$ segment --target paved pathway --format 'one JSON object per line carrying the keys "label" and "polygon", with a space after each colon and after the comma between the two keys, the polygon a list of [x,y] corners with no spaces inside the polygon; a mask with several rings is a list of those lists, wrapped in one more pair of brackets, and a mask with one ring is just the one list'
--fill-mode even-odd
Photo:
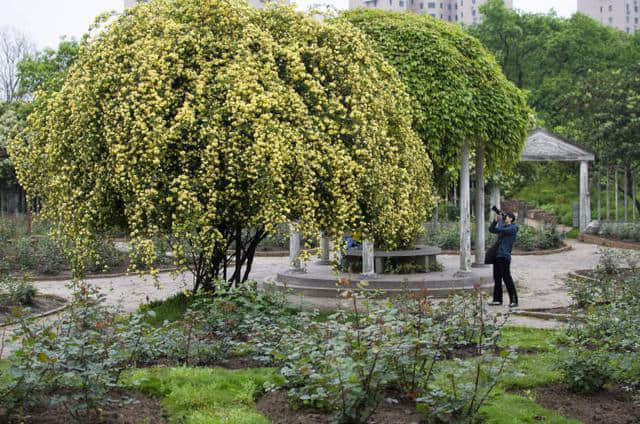
{"label": "paved pathway", "polygon": [[[567,240],[573,249],[567,252],[552,255],[534,256],[513,256],[512,273],[519,289],[520,306],[524,308],[533,308],[565,306],[570,303],[562,284],[562,277],[570,270],[593,268],[598,261],[598,246],[579,242],[574,240]],[[141,303],[163,299],[192,286],[191,274],[173,275],[165,272],[159,278],[156,284],[150,277],[127,276],[107,279],[91,279],[91,283],[98,287],[106,294],[108,303],[121,304],[127,312],[136,310]],[[274,277],[277,273],[288,269],[287,258],[268,258],[258,257],[255,261],[251,277],[260,282]],[[41,293],[56,294],[68,298],[69,290],[63,281],[39,281],[34,283]],[[447,267],[457,267],[458,259],[457,255],[443,255],[438,258]],[[549,326],[543,320],[539,320],[513,317],[517,323],[535,326]]]}

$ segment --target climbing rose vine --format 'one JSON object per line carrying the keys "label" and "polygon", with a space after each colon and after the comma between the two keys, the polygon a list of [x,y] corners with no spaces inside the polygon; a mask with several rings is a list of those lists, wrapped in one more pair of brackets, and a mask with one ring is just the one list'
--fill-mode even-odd
{"label": "climbing rose vine", "polygon": [[[85,43],[60,90],[38,93],[27,131],[10,144],[19,179],[31,196],[41,196],[44,206],[42,214],[54,224],[53,232],[71,254],[76,272],[81,269],[82,258],[93,253],[96,240],[117,224],[129,229],[135,256],[150,266],[155,254],[154,239],[169,239],[178,264],[195,272],[195,286],[211,289],[216,278],[240,282],[247,278],[257,243],[281,223],[293,222],[308,235],[323,231],[337,239],[345,230],[360,231],[388,249],[411,243],[431,207],[431,163],[422,144],[411,128],[410,100],[396,72],[371,47],[362,33],[346,21],[320,22],[282,6],[258,11],[237,0],[158,0],[137,6],[101,24],[103,29]],[[247,267],[230,274],[226,271],[232,260]]]}

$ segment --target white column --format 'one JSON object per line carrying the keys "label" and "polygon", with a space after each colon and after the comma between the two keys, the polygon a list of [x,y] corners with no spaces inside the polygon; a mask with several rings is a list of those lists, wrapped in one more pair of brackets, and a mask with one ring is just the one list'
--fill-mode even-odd
{"label": "white column", "polygon": [[588,161],[581,161],[580,166],[580,221],[579,228],[580,232],[584,231],[590,220],[589,188],[588,187]]}
{"label": "white column", "polygon": [[289,265],[291,271],[301,271],[302,269],[300,261],[299,256],[301,249],[301,235],[299,231],[295,228],[294,224],[289,223],[289,227],[290,233],[289,240],[290,238],[289,249]]}
{"label": "white column", "polygon": [[320,232],[320,260],[317,262],[322,265],[326,265],[330,263],[330,237],[326,236],[324,232]]}
{"label": "white column", "polygon": [[618,170],[616,169],[614,173],[614,193],[615,213],[615,221],[617,222],[619,218],[618,199]]}
{"label": "white column", "polygon": [[461,154],[460,187],[460,272],[470,272],[471,263],[470,216],[470,188],[469,165],[469,142],[465,139]]}
{"label": "white column", "polygon": [[600,171],[596,174],[597,192],[597,211],[598,221],[601,221],[602,216],[601,211],[601,179],[600,181],[601,176],[601,172]]}
{"label": "white column", "polygon": [[501,198],[500,187],[498,183],[494,181],[491,185],[490,198],[491,205],[494,206],[494,205],[499,209],[501,209]]}
{"label": "white column", "polygon": [[484,182],[484,148],[479,141],[476,150],[476,191],[475,206],[476,228],[475,262],[478,265],[483,265],[485,261],[485,211]]}
{"label": "white column", "polygon": [[362,274],[366,276],[375,274],[374,265],[374,245],[373,240],[368,239],[364,237],[362,244]]}
{"label": "white column", "polygon": [[623,171],[623,178],[624,202],[623,201],[624,207],[624,221],[627,222],[628,220],[628,171],[626,167]]}
{"label": "white column", "polygon": [[632,202],[632,218],[635,222],[636,218],[636,180],[633,171],[631,173],[631,182]]}
{"label": "white column", "polygon": [[610,202],[610,174],[609,170],[607,170],[606,181],[606,221],[610,220]]}

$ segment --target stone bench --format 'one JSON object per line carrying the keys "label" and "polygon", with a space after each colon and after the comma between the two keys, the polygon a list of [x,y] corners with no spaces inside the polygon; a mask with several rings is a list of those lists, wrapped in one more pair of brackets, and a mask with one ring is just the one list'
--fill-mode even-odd
{"label": "stone bench", "polygon": [[[398,263],[411,263],[415,265],[422,266],[428,271],[432,265],[436,263],[436,256],[441,253],[441,248],[430,246],[422,246],[418,245],[414,249],[390,251],[384,251],[374,250],[374,272],[378,274],[383,274],[385,270],[384,263],[386,259],[393,260]],[[345,257],[346,265],[355,264],[362,260],[362,249],[358,248],[352,248],[347,250]]]}

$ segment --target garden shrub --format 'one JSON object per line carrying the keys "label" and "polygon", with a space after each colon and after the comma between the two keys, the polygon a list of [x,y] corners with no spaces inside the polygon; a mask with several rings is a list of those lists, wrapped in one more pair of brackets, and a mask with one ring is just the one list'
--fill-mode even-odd
{"label": "garden shrub", "polygon": [[[516,249],[527,251],[552,249],[561,247],[564,241],[564,237],[561,233],[557,232],[553,226],[547,226],[538,230],[532,227],[524,225],[519,225],[519,229],[514,247]],[[431,230],[426,239],[426,244],[436,246],[448,250],[455,250],[459,249],[459,223],[445,222],[438,224],[435,229]],[[496,241],[497,236],[487,231],[485,237],[485,248],[490,246]],[[472,248],[475,244],[475,224],[472,224]]]}
{"label": "garden shrub", "polygon": [[[428,406],[442,395],[432,383],[443,359],[468,351],[472,354],[485,357],[486,362],[481,366],[482,374],[496,349],[499,323],[488,320],[480,297],[453,297],[442,303],[434,303],[423,293],[407,294],[398,299],[378,300],[365,297],[361,306],[356,299],[358,293],[347,288],[343,295],[354,300],[350,313],[342,310],[331,316],[324,323],[309,318],[303,330],[290,333],[286,349],[281,353],[284,364],[281,371],[287,382],[289,398],[298,403],[335,411],[335,422],[364,423],[376,409],[387,392],[396,392],[403,398],[420,401]],[[468,410],[462,415],[472,416],[477,413],[476,407],[488,399],[481,390],[493,390],[484,386],[474,386],[472,397],[464,397]]]}
{"label": "garden shrub", "polygon": [[571,391],[576,393],[591,394],[600,391],[604,385],[610,380],[612,371],[609,366],[609,357],[595,354],[592,352],[577,351],[573,350],[563,362],[562,367],[565,383],[566,381]]}
{"label": "garden shrub", "polygon": [[34,299],[37,293],[37,289],[24,278],[17,278],[5,273],[0,273],[0,311],[6,311],[15,305],[28,306],[32,305]]}
{"label": "garden shrub", "polygon": [[11,381],[2,405],[9,410],[18,413],[23,406],[39,404],[64,404],[73,419],[91,416],[99,416],[100,409],[110,402],[109,391],[115,387],[122,371],[133,366],[145,334],[151,329],[144,323],[142,314],[126,317],[104,306],[104,296],[87,284],[73,283],[69,286],[73,291],[73,301],[56,322],[36,322],[29,320],[20,320],[21,327],[13,339],[21,344],[10,359],[11,365],[10,371]]}
{"label": "garden shrub", "polygon": [[599,226],[598,235],[609,238],[620,240],[625,240],[629,241],[640,242],[640,223],[634,222],[621,223],[611,222],[604,222]]}
{"label": "garden shrub", "polygon": [[637,374],[628,371],[640,369],[640,275],[632,268],[620,268],[624,262],[637,267],[637,261],[632,255],[631,259],[625,257],[630,254],[617,251],[604,250],[601,259],[591,278],[574,279],[569,282],[569,293],[577,306],[583,308],[583,317],[572,321],[566,333],[566,341],[574,353],[564,364],[563,368],[566,381],[574,391],[585,392],[597,391],[608,381],[616,382],[637,393],[640,388]]}

